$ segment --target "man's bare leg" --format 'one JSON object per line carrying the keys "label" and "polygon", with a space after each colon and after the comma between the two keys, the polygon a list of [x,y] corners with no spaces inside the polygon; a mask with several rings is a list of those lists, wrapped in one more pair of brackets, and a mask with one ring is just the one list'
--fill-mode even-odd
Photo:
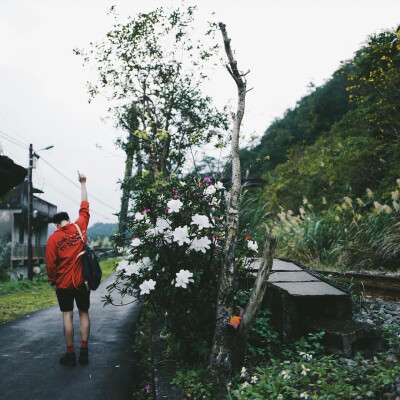
{"label": "man's bare leg", "polygon": [[80,329],[81,337],[82,341],[87,342],[89,337],[90,331],[90,323],[89,314],[90,313],[79,310],[80,324]]}
{"label": "man's bare leg", "polygon": [[87,364],[88,362],[88,340],[90,332],[90,324],[89,313],[84,311],[79,310],[80,324],[80,330],[82,341],[81,343],[81,347],[79,357],[79,362],[82,364]]}
{"label": "man's bare leg", "polygon": [[74,337],[73,316],[73,311],[66,311],[68,312],[63,312],[63,323],[65,339],[66,343],[68,347],[74,345]]}

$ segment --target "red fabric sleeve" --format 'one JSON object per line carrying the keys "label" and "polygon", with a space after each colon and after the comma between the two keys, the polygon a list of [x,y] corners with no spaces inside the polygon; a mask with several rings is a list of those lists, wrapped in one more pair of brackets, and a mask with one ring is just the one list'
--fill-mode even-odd
{"label": "red fabric sleeve", "polygon": [[46,248],[46,265],[47,275],[48,281],[53,282],[55,283],[56,279],[56,270],[57,254],[57,250],[54,242],[51,237],[50,237],[47,243]]}
{"label": "red fabric sleeve", "polygon": [[83,235],[86,233],[86,232],[90,217],[89,210],[89,203],[86,201],[82,201],[81,204],[79,212],[79,216],[75,223],[79,226],[81,230]]}

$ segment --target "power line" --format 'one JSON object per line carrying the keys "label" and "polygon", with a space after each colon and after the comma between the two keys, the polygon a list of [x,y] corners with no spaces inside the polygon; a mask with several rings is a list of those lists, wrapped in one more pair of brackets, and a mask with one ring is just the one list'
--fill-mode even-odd
{"label": "power line", "polygon": [[[74,186],[80,189],[80,187],[74,182],[60,171],[52,165],[42,157],[41,156],[42,161],[43,161],[52,168],[58,173],[62,176]],[[104,202],[93,195],[91,193],[91,197],[99,202],[104,205],[110,208],[115,211],[116,211],[115,207],[109,205]]]}
{"label": "power line", "polygon": [[[14,144],[20,147],[26,149],[24,150],[28,149],[28,145],[24,145],[23,142],[18,141],[10,136],[6,133],[4,131],[0,130],[0,136]],[[78,185],[65,175],[59,170],[47,161],[41,156],[41,159],[49,166],[62,176],[78,189],[81,189]],[[103,201],[92,194],[91,193],[91,197],[100,203],[114,211],[116,211],[115,207],[111,206]]]}
{"label": "power line", "polygon": [[95,144],[96,148],[114,157],[119,157],[117,158],[125,159],[124,157],[114,153],[108,151],[103,149],[101,145]]}
{"label": "power line", "polygon": [[[75,199],[74,199],[65,193],[55,186],[49,182],[46,182],[51,186],[63,196],[68,199],[74,203],[78,205],[80,205],[80,203]],[[102,217],[111,221],[112,220],[111,218],[97,212],[93,210],[90,210],[90,213],[92,213]]]}
{"label": "power line", "polygon": [[[14,121],[12,116],[4,109],[0,107],[0,112],[4,113],[3,114],[3,118],[4,116],[7,123],[8,121],[9,126],[16,132],[20,134],[23,133],[23,136],[28,139],[29,142],[36,142],[37,144],[37,139],[32,136],[21,126],[17,120]],[[40,146],[43,147],[45,146]]]}
{"label": "power line", "polygon": [[28,146],[23,144],[20,142],[14,139],[8,135],[4,132],[0,130],[0,137],[1,137],[6,140],[20,147],[25,149],[26,151],[28,148]]}

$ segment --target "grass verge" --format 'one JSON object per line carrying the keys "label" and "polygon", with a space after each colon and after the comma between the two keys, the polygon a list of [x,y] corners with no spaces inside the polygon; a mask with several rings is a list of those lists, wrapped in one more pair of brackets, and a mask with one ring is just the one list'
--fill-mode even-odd
{"label": "grass verge", "polygon": [[[16,281],[0,282],[0,323],[12,321],[31,312],[52,306],[57,304],[57,300],[53,288],[48,284],[46,276],[40,276],[31,281],[26,280],[20,281]],[[100,265],[103,272],[102,281],[114,271],[114,266],[118,259],[113,258],[100,261]]]}

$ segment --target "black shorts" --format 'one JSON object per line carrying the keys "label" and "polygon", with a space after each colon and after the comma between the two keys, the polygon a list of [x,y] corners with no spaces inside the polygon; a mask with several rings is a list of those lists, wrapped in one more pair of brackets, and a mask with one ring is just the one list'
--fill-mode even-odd
{"label": "black shorts", "polygon": [[74,299],[75,299],[78,310],[86,312],[89,310],[90,304],[90,289],[89,292],[84,284],[77,288],[67,289],[57,289],[56,292],[60,309],[61,312],[73,311],[74,307]]}

